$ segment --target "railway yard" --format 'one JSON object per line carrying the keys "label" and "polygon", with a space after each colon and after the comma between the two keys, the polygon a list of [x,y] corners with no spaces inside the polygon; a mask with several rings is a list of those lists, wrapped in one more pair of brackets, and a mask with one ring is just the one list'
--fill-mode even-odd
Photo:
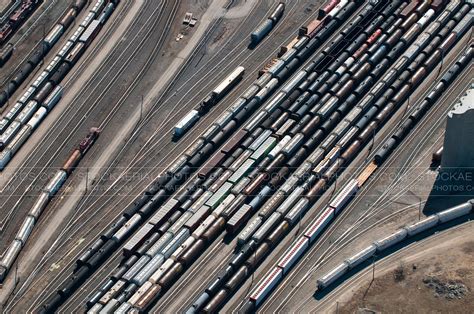
{"label": "railway yard", "polygon": [[[350,313],[360,311],[403,312],[462,311],[473,304],[474,182],[473,123],[457,123],[461,158],[446,141],[453,135],[451,118],[473,113],[474,69],[472,64],[474,7],[470,0],[413,0],[375,1],[351,0],[186,0],[178,1],[158,0],[21,0],[0,2],[0,290],[0,313],[254,313]],[[439,293],[444,280],[465,290],[451,300]],[[405,299],[415,295],[420,301],[400,302],[400,289]],[[454,166],[451,161],[463,159],[468,162]]]}

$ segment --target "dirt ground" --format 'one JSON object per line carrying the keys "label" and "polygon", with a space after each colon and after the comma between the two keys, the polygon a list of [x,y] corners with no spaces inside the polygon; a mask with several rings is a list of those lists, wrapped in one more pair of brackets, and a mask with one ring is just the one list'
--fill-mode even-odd
{"label": "dirt ground", "polygon": [[11,0],[0,0],[0,12],[1,12],[8,7],[11,2]]}
{"label": "dirt ground", "polygon": [[471,313],[474,306],[474,226],[471,222],[467,230],[451,239],[439,238],[440,243],[434,242],[435,246],[427,246],[413,256],[401,255],[388,271],[376,277],[369,289],[366,282],[355,292],[350,300],[344,304],[339,304],[338,313]]}

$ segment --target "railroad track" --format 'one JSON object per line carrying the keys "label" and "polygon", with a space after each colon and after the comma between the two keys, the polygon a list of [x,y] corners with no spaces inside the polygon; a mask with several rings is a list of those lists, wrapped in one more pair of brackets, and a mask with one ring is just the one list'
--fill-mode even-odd
{"label": "railroad track", "polygon": [[[132,1],[128,0],[121,8],[117,18],[112,21],[111,27],[107,29],[105,35],[100,38],[97,45],[93,47],[91,53],[85,56],[85,62],[79,64],[77,71],[66,81],[65,85],[66,89],[70,84],[76,80],[78,75],[77,72],[82,73],[87,66],[87,64],[100,49],[114,29],[114,27],[120,20],[120,14],[124,13],[132,3]],[[50,133],[41,140],[41,141],[17,169],[28,169],[31,171],[26,174],[29,175],[41,160],[37,160],[34,167],[27,167],[27,164],[31,162],[35,159],[35,154],[39,153],[46,143],[50,143],[47,149],[51,148],[55,141],[49,141]],[[13,212],[17,211],[22,200],[21,198],[12,206],[11,206],[7,213],[0,222],[0,233],[4,230]],[[59,128],[60,123],[62,123],[61,119],[66,119],[66,115],[70,113],[73,110],[74,106],[70,106],[64,110],[53,125],[52,128]],[[17,185],[13,193],[8,196],[0,207],[0,208],[4,209],[12,197],[20,195],[25,196],[19,190],[21,186]],[[5,193],[5,189],[11,185],[15,179],[13,175],[3,187],[0,193]],[[91,80],[83,88],[89,88],[94,85],[95,81]],[[72,103],[76,102],[81,97],[80,93],[73,99]],[[27,192],[34,183],[33,181],[26,190]],[[65,123],[67,124],[71,122],[75,119],[73,118]],[[85,107],[85,102],[83,105],[77,112]],[[102,66],[97,72],[106,67]],[[22,184],[26,178],[25,176],[21,182]],[[58,149],[55,153],[55,157],[59,151]],[[109,56],[107,62],[111,59]],[[54,139],[57,140],[59,135]],[[43,153],[42,157],[46,155]],[[50,161],[54,159],[51,157]],[[64,146],[65,142],[62,143]]]}
{"label": "railroad track", "polygon": [[[117,256],[119,255],[118,253]],[[86,282],[86,284],[87,284],[87,283]]]}
{"label": "railroad track", "polygon": [[[39,48],[39,44],[35,45],[34,45],[32,49],[27,52],[23,58],[14,69],[11,70],[11,74],[4,78],[4,79],[0,84],[0,86],[5,86],[11,79],[14,75],[13,73],[16,73],[20,68],[28,59],[32,52]],[[28,29],[15,43],[13,43],[14,46],[18,45],[18,43],[26,37],[30,31],[37,22],[41,20],[41,18],[53,5],[58,0],[52,0],[50,4],[45,10]],[[56,19],[52,25],[56,25],[61,19],[62,16],[67,12],[69,8],[67,6],[61,13],[59,18]]]}
{"label": "railroad track", "polygon": [[[321,237],[317,245],[305,255],[305,260],[313,260],[316,254],[322,255],[316,261],[314,266],[307,271],[303,278],[299,280],[285,297],[279,298],[290,281],[296,278],[297,275],[305,265],[301,262],[295,266],[291,273],[283,282],[272,295],[270,302],[266,302],[261,309],[263,311],[268,310],[277,299],[279,303],[276,307],[278,311],[282,310],[286,302],[295,295],[296,290],[300,288],[310,277],[314,272],[327,262],[355,239],[373,227],[380,225],[394,217],[400,212],[411,209],[417,205],[410,205],[394,214],[390,214],[385,218],[380,221],[370,225],[362,231],[354,235],[353,233],[359,228],[369,219],[379,213],[393,201],[416,184],[416,181],[422,177],[424,173],[419,174],[410,185],[407,186],[394,195],[388,198],[389,194],[394,191],[402,176],[406,174],[409,165],[417,155],[421,152],[421,148],[429,139],[438,127],[444,122],[445,115],[452,109],[448,107],[429,129],[428,133],[424,134],[420,143],[411,153],[402,166],[397,166],[401,171],[396,175],[397,179],[391,183],[371,206],[358,218],[354,224],[350,227],[339,237],[333,241],[323,253],[318,252],[319,247],[323,246],[328,243],[331,237],[351,214],[363,200],[366,193],[358,193],[351,203]],[[410,134],[409,136],[387,161],[384,168],[391,169],[402,153],[402,150],[415,140],[422,130],[424,126],[431,124],[431,120],[436,114],[435,108],[432,109]],[[375,187],[377,180],[382,174],[380,171],[367,185],[364,191],[368,191]],[[385,139],[381,140],[376,149],[372,149],[372,158],[376,151],[381,147],[387,138],[391,136],[396,127],[395,125],[388,133]],[[453,88],[460,84],[467,75],[467,70],[458,79]],[[425,151],[418,162],[413,165],[415,167],[420,163],[423,156],[429,154],[429,151]],[[450,95],[444,95],[445,99]],[[432,82],[431,87],[436,84]],[[458,57],[463,51],[457,54]],[[441,98],[439,102],[444,101]]]}
{"label": "railroad track", "polygon": [[[462,228],[473,223],[471,221],[452,227],[447,230],[444,230],[429,238],[424,240],[411,243],[407,246],[400,250],[393,253],[389,256],[377,262],[377,267],[382,268],[392,265],[395,258],[401,259],[406,250],[412,249],[416,249],[426,244],[427,241],[434,241],[437,237],[449,232],[453,232],[453,230]],[[352,276],[342,284],[340,286],[336,287],[327,295],[325,297],[318,306],[312,309],[312,312],[318,312],[327,304],[335,304],[337,300],[338,293],[349,287],[353,284],[363,279],[366,275],[372,271],[371,269],[365,269]]]}
{"label": "railroad track", "polygon": [[[180,293],[180,289],[184,287],[189,281],[195,279],[200,273],[202,270],[200,266],[207,265],[214,253],[226,247],[225,243],[221,241],[225,234],[224,232],[222,235],[218,237],[200,258],[193,264],[191,269],[185,273],[185,275],[181,278],[177,284],[173,286],[171,295],[160,299],[158,304],[162,307],[166,308],[173,301],[173,297]],[[217,267],[213,267],[213,270],[207,278],[211,279],[222,267],[228,260],[232,253],[233,249],[221,260]],[[178,309],[178,312],[184,312],[196,296],[191,294],[181,305]],[[202,280],[198,286],[198,291],[200,291],[207,285],[209,280]],[[315,17],[316,13],[301,23],[304,25]],[[328,43],[338,35],[335,33],[324,42]],[[351,21],[349,20],[339,27],[342,29],[348,25]],[[313,55],[313,56],[320,52],[326,45],[322,45]],[[302,68],[313,61],[311,58],[300,67]],[[352,15],[355,16],[362,10],[362,6]]]}
{"label": "railroad track", "polygon": [[[169,16],[168,17],[168,25],[171,18],[172,20],[173,15]],[[175,4],[173,12],[176,12],[177,6],[177,4]],[[155,25],[157,24],[159,19],[155,20],[153,25]],[[145,25],[141,28],[143,29],[147,26],[146,22]],[[139,48],[137,48],[139,47],[135,48],[135,52],[137,52]],[[155,11],[156,12],[160,9],[158,8],[156,8]],[[161,45],[162,43],[162,39],[159,43]],[[147,38],[143,38],[143,40],[141,41],[143,41]],[[155,48],[155,53],[157,49],[158,48]],[[148,20],[149,21],[151,18],[148,19]],[[151,31],[147,32],[150,33]],[[160,38],[163,38],[163,34],[162,37]],[[143,70],[142,73],[144,72]],[[149,61],[148,63],[150,63]],[[160,12],[161,14],[161,11]],[[110,119],[109,120],[110,122]]]}
{"label": "railroad track", "polygon": [[[216,292],[210,292],[210,294],[214,294]],[[220,294],[222,295],[226,295],[225,292],[224,294]],[[292,295],[290,294],[292,293],[288,294],[288,295]],[[217,289],[219,289],[218,287]],[[221,291],[223,291],[222,289]],[[215,305],[214,303],[213,305]],[[234,267],[233,266],[233,268],[234,268]],[[213,300],[214,302],[214,299]],[[212,301],[211,300],[211,302],[212,302]],[[212,307],[211,306],[211,308],[212,308]]]}

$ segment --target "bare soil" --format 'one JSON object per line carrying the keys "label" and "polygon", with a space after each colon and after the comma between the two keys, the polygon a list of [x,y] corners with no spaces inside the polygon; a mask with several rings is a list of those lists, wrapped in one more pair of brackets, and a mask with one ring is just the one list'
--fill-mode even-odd
{"label": "bare soil", "polygon": [[394,313],[470,313],[474,308],[474,240],[472,234],[466,234],[467,239],[458,244],[454,243],[448,247],[443,246],[429,250],[423,256],[407,263],[402,259],[394,269],[375,279],[371,286],[364,285],[357,290],[349,302],[339,307],[341,313],[369,312]]}

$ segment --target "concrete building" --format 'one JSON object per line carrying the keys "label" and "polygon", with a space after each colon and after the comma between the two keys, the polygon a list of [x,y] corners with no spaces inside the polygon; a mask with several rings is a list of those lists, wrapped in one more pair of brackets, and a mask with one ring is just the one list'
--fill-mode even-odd
{"label": "concrete building", "polygon": [[459,171],[466,168],[474,169],[474,83],[454,106],[454,108],[448,113],[443,153],[441,164],[441,168],[445,171]]}

